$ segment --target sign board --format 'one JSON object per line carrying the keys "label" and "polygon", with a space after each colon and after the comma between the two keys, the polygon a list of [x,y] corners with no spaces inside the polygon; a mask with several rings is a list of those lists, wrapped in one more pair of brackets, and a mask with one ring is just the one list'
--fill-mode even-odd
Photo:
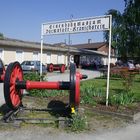
{"label": "sign board", "polygon": [[102,17],[81,19],[72,20],[60,21],[49,23],[44,23],[42,29],[43,27],[42,31],[42,35],[49,35],[62,34],[73,33],[90,32],[100,31],[109,30],[109,16],[106,16]]}
{"label": "sign board", "polygon": [[[109,87],[110,69],[110,64],[111,46],[111,37],[112,19],[112,15],[108,15],[106,16],[94,17],[79,19],[74,19],[63,21],[52,22],[47,23],[43,23],[41,27],[41,65],[42,63],[42,59],[43,41],[43,36],[48,35],[66,34],[78,33],[89,32],[93,32],[109,30],[109,45],[108,62],[107,80],[107,84],[106,101],[106,105],[108,105]],[[42,75],[42,64],[40,67],[40,75]]]}

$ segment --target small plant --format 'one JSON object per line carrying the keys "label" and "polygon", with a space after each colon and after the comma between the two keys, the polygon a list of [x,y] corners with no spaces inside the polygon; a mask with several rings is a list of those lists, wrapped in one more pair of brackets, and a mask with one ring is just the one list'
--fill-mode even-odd
{"label": "small plant", "polygon": [[134,81],[135,75],[130,72],[124,72],[126,71],[123,72],[122,70],[121,75],[121,76],[123,80],[123,85],[126,92],[130,92],[132,88],[133,83]]}
{"label": "small plant", "polygon": [[69,129],[74,132],[77,132],[85,130],[87,127],[87,121],[85,116],[81,116],[80,114],[76,113],[77,114],[73,114],[72,117],[72,121],[70,126]]}
{"label": "small plant", "polygon": [[121,92],[122,93],[112,95],[109,100],[110,104],[115,105],[128,105],[133,103],[134,101],[134,94],[130,92],[126,92],[125,91]]}
{"label": "small plant", "polygon": [[24,75],[24,80],[38,81],[40,81],[40,75],[38,73],[32,72],[30,73],[28,73]]}
{"label": "small plant", "polygon": [[81,103],[94,105],[94,107],[97,103],[95,99],[94,101],[94,97],[102,99],[104,96],[104,91],[103,93],[102,89],[98,88],[95,88],[94,85],[90,85],[90,84],[86,86],[83,86],[81,89]]}

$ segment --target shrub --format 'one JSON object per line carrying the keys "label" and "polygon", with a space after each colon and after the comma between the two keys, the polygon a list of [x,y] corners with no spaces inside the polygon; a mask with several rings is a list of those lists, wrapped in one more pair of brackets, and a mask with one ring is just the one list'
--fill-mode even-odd
{"label": "shrub", "polygon": [[77,132],[85,130],[87,126],[87,123],[86,116],[81,116],[80,114],[76,113],[77,114],[73,114],[72,117],[72,121],[70,125],[69,130],[74,131],[72,132]]}
{"label": "shrub", "polygon": [[123,80],[123,85],[126,92],[127,92],[131,91],[132,87],[134,81],[135,75],[130,72],[123,72],[122,70],[121,75],[121,76]]}
{"label": "shrub", "polygon": [[96,105],[96,99],[95,101],[93,97],[98,97],[102,100],[104,96],[104,93],[102,89],[100,88],[95,88],[94,85],[89,85],[91,84],[85,86],[81,86],[81,103],[87,104]]}
{"label": "shrub", "polygon": [[118,94],[115,94],[111,96],[110,95],[109,102],[112,106],[113,105],[125,105],[132,104],[134,101],[134,94],[132,92],[128,92],[124,91]]}

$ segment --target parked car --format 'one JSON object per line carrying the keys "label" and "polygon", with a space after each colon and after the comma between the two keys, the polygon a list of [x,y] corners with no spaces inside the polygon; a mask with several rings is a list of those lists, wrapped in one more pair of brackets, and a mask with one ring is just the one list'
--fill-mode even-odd
{"label": "parked car", "polygon": [[135,69],[134,61],[133,60],[129,60],[125,62],[124,62],[120,60],[119,59],[116,63],[116,66],[124,68],[123,67],[130,69],[129,70]]}
{"label": "parked car", "polygon": [[81,67],[84,69],[91,69],[96,70],[97,68],[97,64],[96,66],[95,62],[85,62],[87,61],[81,63]]}
{"label": "parked car", "polygon": [[[40,61],[23,61],[21,64],[21,65],[23,72],[23,73],[34,72],[38,72],[39,74],[40,70]],[[46,73],[47,71],[47,69],[45,65],[43,63],[42,66],[42,73]]]}

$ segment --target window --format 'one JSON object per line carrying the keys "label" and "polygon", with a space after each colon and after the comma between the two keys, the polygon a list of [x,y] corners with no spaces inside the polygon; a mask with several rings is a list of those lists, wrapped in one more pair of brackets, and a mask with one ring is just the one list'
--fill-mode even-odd
{"label": "window", "polygon": [[61,64],[62,62],[62,56],[63,55],[59,54],[57,56],[57,64]]}
{"label": "window", "polygon": [[47,54],[47,61],[46,59],[47,64],[51,63],[51,53],[47,53],[46,56]]}
{"label": "window", "polygon": [[17,52],[16,50],[16,61],[18,61],[20,63],[24,62],[23,61],[23,51],[18,50]]}
{"label": "window", "polygon": [[35,61],[39,60],[39,57],[38,52],[33,52],[33,60]]}

